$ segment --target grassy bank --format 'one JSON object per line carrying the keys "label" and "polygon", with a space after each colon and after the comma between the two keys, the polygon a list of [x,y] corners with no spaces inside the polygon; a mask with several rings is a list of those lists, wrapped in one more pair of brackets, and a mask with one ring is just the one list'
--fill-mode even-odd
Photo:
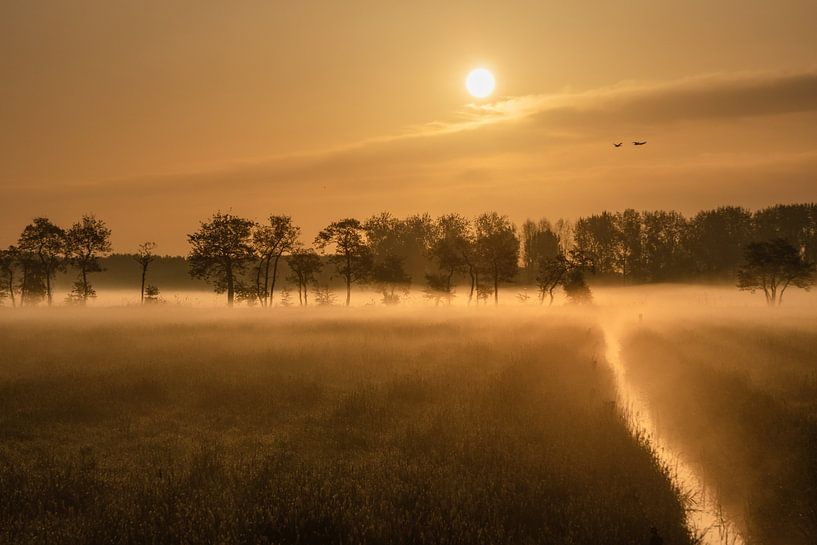
{"label": "grassy bank", "polygon": [[637,384],[642,386],[670,436],[700,463],[708,479],[719,491],[725,503],[743,514],[749,543],[808,544],[817,539],[817,415],[817,328],[770,314],[759,320],[731,320],[728,326],[716,320],[698,320],[643,329],[631,335],[624,345],[624,360]]}

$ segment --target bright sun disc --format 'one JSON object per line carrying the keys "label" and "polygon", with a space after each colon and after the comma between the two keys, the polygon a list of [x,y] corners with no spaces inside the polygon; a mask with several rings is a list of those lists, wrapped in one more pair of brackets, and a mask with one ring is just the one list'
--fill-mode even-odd
{"label": "bright sun disc", "polygon": [[469,93],[476,98],[484,98],[490,96],[495,87],[495,79],[493,75],[488,69],[481,68],[470,71],[466,79],[466,87]]}

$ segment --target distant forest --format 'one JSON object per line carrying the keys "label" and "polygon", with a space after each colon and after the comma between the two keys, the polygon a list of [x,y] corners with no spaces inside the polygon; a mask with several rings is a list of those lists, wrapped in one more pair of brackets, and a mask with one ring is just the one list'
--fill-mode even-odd
{"label": "distant forest", "polygon": [[[139,289],[153,299],[162,290],[202,290],[209,284],[219,293],[226,293],[230,305],[235,299],[269,306],[280,288],[295,290],[302,305],[313,295],[317,303],[326,303],[331,292],[345,286],[348,304],[352,284],[366,284],[382,292],[385,303],[395,303],[410,289],[419,289],[438,302],[452,297],[456,286],[464,287],[468,300],[498,299],[499,286],[510,283],[538,287],[541,300],[553,299],[553,290],[560,286],[577,300],[589,292],[586,282],[622,285],[665,282],[745,282],[741,275],[751,246],[777,240],[777,249],[802,264],[800,287],[807,287],[817,256],[817,203],[777,205],[752,212],[744,208],[728,206],[700,212],[689,218],[676,211],[606,211],[572,221],[527,220],[517,227],[506,216],[491,212],[470,219],[454,213],[434,218],[425,213],[399,218],[384,212],[363,220],[348,218],[330,223],[311,244],[301,241],[301,232],[288,216],[271,216],[264,223],[219,213],[202,222],[198,231],[188,235],[191,249],[186,257],[159,256],[153,243],[143,244],[135,254],[111,254],[110,231],[103,222],[91,215],[65,230],[40,217],[24,228],[17,244],[0,253],[0,298],[51,302],[53,290],[73,287],[69,299],[82,302],[95,295],[95,289]],[[757,279],[754,288],[767,288]],[[769,250],[754,246],[755,253]],[[788,281],[799,285],[796,276]]]}

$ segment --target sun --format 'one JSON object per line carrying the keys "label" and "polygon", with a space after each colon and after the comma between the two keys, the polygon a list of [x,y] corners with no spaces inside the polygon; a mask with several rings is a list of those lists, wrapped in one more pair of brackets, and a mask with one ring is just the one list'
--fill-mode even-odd
{"label": "sun", "polygon": [[465,85],[470,95],[476,98],[485,98],[491,95],[494,90],[496,82],[493,74],[488,70],[484,68],[478,68],[471,71],[468,75],[466,79]]}

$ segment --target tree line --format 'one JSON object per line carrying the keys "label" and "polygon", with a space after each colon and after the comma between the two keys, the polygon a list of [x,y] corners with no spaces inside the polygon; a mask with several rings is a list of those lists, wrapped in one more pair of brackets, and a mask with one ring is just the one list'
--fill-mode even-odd
{"label": "tree line", "polygon": [[[343,284],[346,305],[350,305],[353,285],[366,284],[380,291],[384,304],[397,304],[413,285],[438,304],[450,303],[459,285],[470,303],[499,302],[499,286],[513,282],[536,286],[540,302],[552,303],[556,290],[562,289],[571,301],[581,303],[592,299],[586,277],[619,284],[699,280],[735,280],[740,289],[763,292],[769,304],[779,304],[788,286],[807,288],[813,284],[817,249],[817,205],[813,204],[776,205],[753,212],[740,207],[723,207],[702,211],[688,219],[676,211],[606,211],[573,221],[526,220],[518,229],[507,216],[490,211],[471,218],[453,213],[434,218],[424,213],[400,219],[385,211],[365,219],[345,218],[327,224],[309,245],[302,242],[300,229],[287,215],[271,215],[262,222],[220,212],[201,222],[198,229],[187,237],[191,249],[187,257],[190,276],[208,281],[216,292],[226,294],[228,306],[238,301],[269,307],[281,281],[298,289],[298,304],[308,305],[310,292],[319,304],[332,301],[331,286],[318,282],[320,273]],[[88,275],[101,270],[99,258],[110,253],[110,231],[104,222],[89,214],[66,230],[41,217],[25,227],[16,244],[0,252],[0,298],[10,299],[13,306],[53,301],[52,281],[56,272],[72,268],[77,276],[67,301],[82,304],[95,294]],[[140,302],[156,301],[159,289],[146,282],[156,245],[149,241],[139,246],[133,256],[140,269]],[[284,263],[289,274],[279,280]]]}

